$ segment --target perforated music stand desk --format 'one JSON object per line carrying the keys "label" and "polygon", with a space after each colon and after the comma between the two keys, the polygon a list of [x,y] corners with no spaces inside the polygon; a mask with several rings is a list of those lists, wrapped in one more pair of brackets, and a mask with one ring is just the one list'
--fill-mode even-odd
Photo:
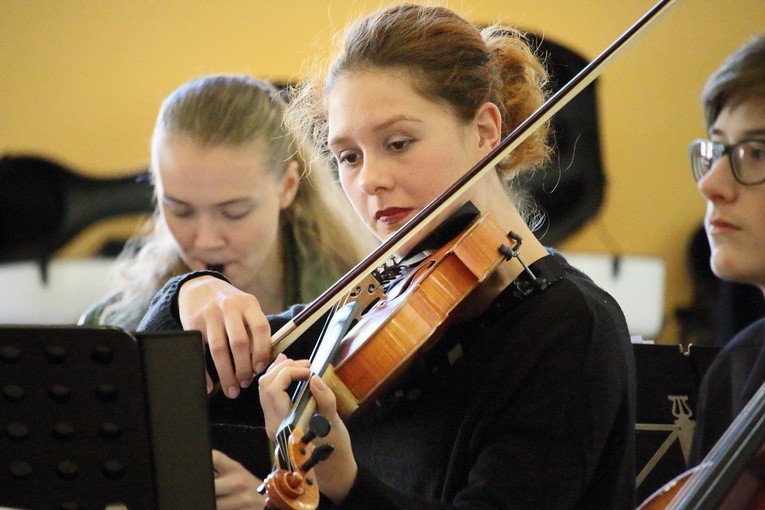
{"label": "perforated music stand desk", "polygon": [[34,509],[97,509],[112,508],[145,509],[213,509],[215,503],[204,373],[204,353],[198,332],[129,334],[120,329],[67,326],[10,326],[0,326],[0,506]]}

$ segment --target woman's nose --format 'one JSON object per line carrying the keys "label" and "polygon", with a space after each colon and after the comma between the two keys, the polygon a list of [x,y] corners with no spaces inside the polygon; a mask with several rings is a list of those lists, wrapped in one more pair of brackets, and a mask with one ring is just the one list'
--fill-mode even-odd
{"label": "woman's nose", "polygon": [[224,236],[222,235],[222,231],[218,222],[206,215],[202,215],[196,223],[195,244],[198,248],[216,248],[224,244]]}
{"label": "woman's nose", "polygon": [[372,195],[378,193],[382,190],[388,190],[392,188],[393,184],[392,176],[388,168],[384,162],[379,160],[367,157],[364,161],[359,177],[359,184],[362,190],[367,194]]}
{"label": "woman's nose", "polygon": [[724,156],[719,158],[714,162],[709,170],[697,183],[697,188],[704,197],[710,200],[730,199],[740,184],[735,180],[728,156]]}

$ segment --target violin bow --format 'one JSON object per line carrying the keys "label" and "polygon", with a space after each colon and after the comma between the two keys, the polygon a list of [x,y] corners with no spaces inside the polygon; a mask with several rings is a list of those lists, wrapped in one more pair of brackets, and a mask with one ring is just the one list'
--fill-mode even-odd
{"label": "violin bow", "polygon": [[273,335],[271,345],[272,357],[286,349],[315,322],[335,305],[340,296],[348,295],[367,277],[371,269],[379,267],[391,259],[396,252],[457,200],[479,179],[501,161],[599,76],[616,57],[645,33],[652,24],[665,16],[678,0],[662,0],[657,3],[614,42],[547,100],[533,113],[502,140],[496,148],[412,218],[395,233],[355,266],[344,276],[320,295]]}

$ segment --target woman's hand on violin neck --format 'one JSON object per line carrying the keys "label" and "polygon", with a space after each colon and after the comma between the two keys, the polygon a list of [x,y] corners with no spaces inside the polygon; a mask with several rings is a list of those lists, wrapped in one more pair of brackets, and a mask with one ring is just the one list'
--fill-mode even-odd
{"label": "woman's hand on violin neck", "polygon": [[340,504],[347,496],[355,481],[358,469],[352,450],[350,436],[344,423],[337,412],[336,397],[330,388],[317,376],[312,376],[310,383],[311,391],[317,404],[317,411],[327,417],[331,426],[330,433],[320,441],[334,445],[334,451],[329,457],[315,467],[315,471],[320,490],[336,504]]}
{"label": "woman's hand on violin neck", "polygon": [[258,388],[260,401],[264,416],[266,433],[273,441],[280,426],[291,410],[292,404],[291,396],[287,391],[294,381],[306,380],[310,375],[310,362],[306,360],[293,360],[280,353],[262,376],[258,379]]}
{"label": "woman's hand on violin neck", "polygon": [[[256,375],[264,370],[269,363],[271,354],[270,327],[255,297],[240,290],[223,280],[209,276],[203,276],[186,281],[182,286],[178,295],[179,315],[184,329],[200,331],[204,340],[208,345],[223,390],[230,399],[239,396],[240,388],[249,386]],[[209,392],[213,384],[208,374],[207,379]]]}
{"label": "woman's hand on violin neck", "polygon": [[263,509],[265,505],[265,499],[257,490],[262,481],[253,475],[239,463],[217,450],[212,451],[215,478],[214,482],[216,498],[216,510],[238,510]]}
{"label": "woman's hand on violin neck", "polygon": [[334,450],[327,459],[318,463],[314,469],[320,491],[337,504],[344,500],[356,479],[357,465],[352,451],[349,433],[337,412],[335,395],[318,376],[311,376],[309,362],[305,360],[292,360],[280,353],[258,382],[261,405],[264,412],[266,431],[273,440],[279,427],[290,411],[292,402],[287,390],[294,381],[304,381],[311,377],[310,386],[311,394],[316,404],[316,411],[324,415],[330,422],[330,432],[326,437],[314,439],[314,442],[328,443],[334,446]]}

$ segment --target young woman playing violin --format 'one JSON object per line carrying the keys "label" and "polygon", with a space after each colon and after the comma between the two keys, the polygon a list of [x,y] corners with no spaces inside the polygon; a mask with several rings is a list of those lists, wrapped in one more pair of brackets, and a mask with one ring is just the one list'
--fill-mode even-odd
{"label": "young woman playing violin", "polygon": [[[214,274],[195,273],[170,281],[143,321],[144,328],[183,327],[202,331],[216,361],[223,389],[261,372],[258,387],[266,428],[272,438],[291,405],[288,390],[295,381],[307,380],[318,409],[332,425],[325,441],[334,445],[334,453],[314,468],[323,508],[513,508],[634,509],[634,362],[625,320],[615,300],[537,240],[524,218],[525,207],[511,180],[547,158],[544,129],[533,134],[466,193],[476,208],[515,236],[518,256],[499,266],[455,309],[441,338],[370,405],[361,408],[345,422],[338,415],[335,395],[319,377],[312,377],[307,358],[316,340],[311,329],[271,363],[269,334],[300,310],[299,305],[279,316],[264,317],[255,298],[236,289]],[[400,5],[380,10],[348,27],[339,53],[326,74],[305,85],[291,103],[288,115],[292,128],[320,145],[337,166],[341,185],[360,218],[380,240],[386,240],[483,157],[544,101],[545,70],[519,33],[505,26],[480,30],[450,10],[439,7]],[[256,508],[259,479],[236,470],[228,460],[216,454],[215,467],[227,473],[216,480],[220,507],[234,508],[245,500]],[[420,232],[397,254],[404,258],[427,235]],[[465,200],[441,214],[443,220]]]}

